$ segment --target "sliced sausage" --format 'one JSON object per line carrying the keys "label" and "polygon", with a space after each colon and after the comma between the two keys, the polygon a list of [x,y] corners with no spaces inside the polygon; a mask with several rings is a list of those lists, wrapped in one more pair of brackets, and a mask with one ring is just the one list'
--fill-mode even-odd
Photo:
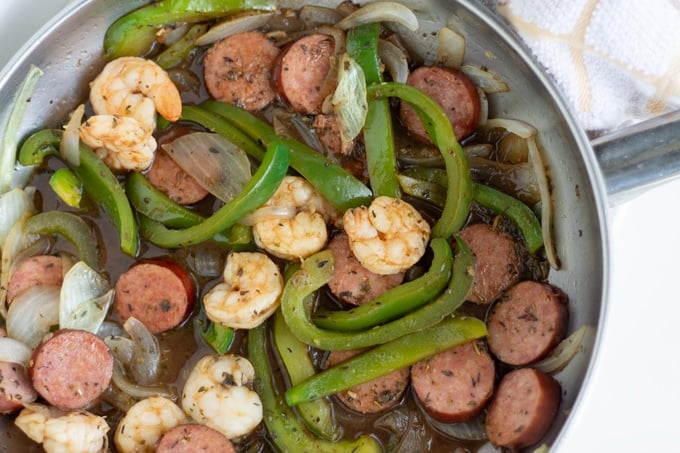
{"label": "sliced sausage", "polygon": [[7,287],[7,299],[10,303],[18,294],[32,287],[40,285],[49,286],[61,286],[63,279],[63,266],[61,257],[49,255],[39,255],[23,259],[12,274]]}
{"label": "sliced sausage", "polygon": [[207,89],[211,96],[218,100],[236,105],[247,110],[259,110],[268,105],[274,98],[276,94],[272,84],[272,74],[275,62],[280,50],[262,33],[254,31],[249,31],[227,37],[215,43],[206,53],[204,64],[204,78]]}
{"label": "sliced sausage", "polygon": [[342,301],[355,305],[359,305],[367,302],[380,295],[386,291],[401,284],[405,274],[404,272],[388,275],[381,275],[375,274],[362,266],[351,250],[347,234],[343,232],[336,235],[328,242],[328,248],[333,253],[335,265],[334,271],[328,284],[332,292]]}
{"label": "sliced sausage", "polygon": [[341,136],[340,127],[337,117],[333,114],[320,114],[315,116],[312,126],[316,131],[323,146],[329,151],[336,155],[340,155],[345,156],[351,154],[355,144],[355,140],[343,141]]}
{"label": "sliced sausage", "polygon": [[0,362],[0,413],[9,413],[23,408],[23,404],[32,402],[36,400],[38,395],[33,386],[23,365],[9,362]]}
{"label": "sliced sausage", "polygon": [[549,284],[530,281],[524,281],[510,288],[492,307],[487,318],[488,344],[491,351],[498,359],[510,365],[521,366],[537,361],[544,357],[565,337],[568,326],[568,316],[567,297],[561,290]]}
{"label": "sliced sausage", "polygon": [[183,205],[196,203],[206,197],[209,192],[196,182],[196,180],[184,171],[163,149],[159,147],[156,152],[152,165],[146,175],[150,182],[157,188],[171,199],[176,202]]}
{"label": "sliced sausage", "polygon": [[[409,366],[395,371],[387,375],[372,380],[336,394],[337,398],[347,407],[362,414],[377,413],[390,408],[399,403],[409,384]],[[326,361],[326,368],[332,367],[360,354],[363,350],[352,350],[350,351],[331,351]]]}
{"label": "sliced sausage", "polygon": [[495,378],[495,369],[494,362],[482,342],[471,342],[445,351],[414,364],[411,369],[411,375],[412,387],[421,405],[427,413],[437,420],[446,423],[466,421],[478,415],[484,408],[493,394]]}
{"label": "sliced sausage", "polygon": [[523,264],[514,239],[506,233],[494,229],[488,225],[480,223],[467,226],[460,231],[460,236],[468,246],[475,258],[474,277],[473,287],[468,296],[469,301],[480,304],[488,304],[495,300],[503,291],[518,281],[520,275],[523,270]]}
{"label": "sliced sausage", "polygon": [[179,425],[164,434],[156,448],[156,453],[232,453],[236,451],[233,445],[228,438],[224,436],[221,432],[204,425],[191,423]]}
{"label": "sliced sausage", "polygon": [[[452,124],[456,138],[460,140],[471,134],[475,129],[479,120],[480,102],[476,86],[466,75],[455,69],[431,66],[422,66],[411,72],[406,83],[419,89],[432,98],[436,103],[440,105]],[[399,114],[402,121],[413,135],[427,143],[433,143],[416,111],[408,103],[402,102],[400,106]]]}
{"label": "sliced sausage", "polygon": [[559,383],[550,376],[530,368],[523,368],[512,371],[503,377],[489,406],[486,418],[486,429],[490,442],[498,447],[506,447],[512,449],[524,448],[535,444],[541,440],[551,425],[559,408],[561,389]]}
{"label": "sliced sausage", "polygon": [[115,312],[122,322],[133,316],[143,323],[151,333],[158,334],[174,328],[183,322],[193,309],[195,298],[194,284],[189,272],[174,260],[160,258],[140,262],[121,275],[115,286],[115,294],[113,306]]}
{"label": "sliced sausage", "polygon": [[284,100],[289,103],[292,109],[300,113],[309,114],[319,114],[325,98],[334,92],[337,82],[337,74],[333,72],[334,39],[330,35],[315,33],[303,37],[289,45],[283,52],[275,70],[275,75],[279,92]]}
{"label": "sliced sausage", "polygon": [[68,411],[86,408],[98,398],[109,387],[113,370],[113,357],[109,348],[103,340],[90,332],[79,330],[64,329],[58,331],[34,350],[28,372],[35,389],[47,402],[60,409]]}

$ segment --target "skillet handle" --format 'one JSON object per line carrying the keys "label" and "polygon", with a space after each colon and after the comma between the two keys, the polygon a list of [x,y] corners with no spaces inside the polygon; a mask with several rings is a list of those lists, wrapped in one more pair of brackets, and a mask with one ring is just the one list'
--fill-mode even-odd
{"label": "skillet handle", "polygon": [[591,141],[603,174],[607,191],[610,196],[619,196],[626,192],[637,191],[650,188],[680,175],[680,111],[674,111],[596,138]]}

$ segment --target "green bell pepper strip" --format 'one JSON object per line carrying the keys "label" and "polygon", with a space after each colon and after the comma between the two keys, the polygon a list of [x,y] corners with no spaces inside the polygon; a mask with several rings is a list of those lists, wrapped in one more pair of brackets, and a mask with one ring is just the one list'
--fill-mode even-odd
{"label": "green bell pepper strip", "polygon": [[93,269],[100,270],[98,241],[95,233],[92,227],[84,220],[79,216],[73,213],[62,211],[46,211],[32,216],[27,219],[22,227],[25,234],[36,234],[45,236],[60,235],[71,243],[75,248],[77,257]]}
{"label": "green bell pepper strip", "polygon": [[430,268],[425,274],[416,279],[398,286],[387,291],[376,298],[366,303],[348,310],[319,310],[314,313],[313,318],[314,324],[321,328],[342,331],[358,331],[371,328],[392,320],[420,307],[434,298],[446,287],[451,275],[453,263],[452,251],[446,239],[436,238],[431,241],[430,246],[434,254]]}
{"label": "green bell pepper strip", "polygon": [[432,228],[432,236],[447,238],[461,229],[466,222],[472,199],[472,182],[468,163],[465,153],[455,137],[450,121],[439,105],[428,96],[418,89],[408,85],[394,82],[378,83],[367,87],[368,95],[374,97],[397,97],[410,104],[419,115],[429,135],[443,157],[448,179],[446,202],[441,216]]}
{"label": "green bell pepper strip", "polygon": [[332,395],[340,391],[346,390],[410,365],[441,352],[487,335],[485,323],[481,319],[465,317],[461,318],[450,317],[429,328],[408,334],[374,348],[350,359],[337,366],[327,369],[288,389],[285,394],[286,402],[292,406]]}
{"label": "green bell pepper strip", "polygon": [[197,244],[212,238],[216,234],[226,230],[235,224],[244,216],[260,206],[274,194],[287,172],[290,154],[288,148],[282,143],[273,141],[269,145],[262,161],[258,169],[244,188],[243,191],[199,224],[182,229],[169,229],[160,223],[141,215],[139,220],[140,228],[140,234],[153,244],[165,248],[178,248]]}
{"label": "green bell pepper strip", "polygon": [[[389,196],[395,198],[400,196],[399,185],[396,178],[397,168],[391,112],[388,100],[383,98],[369,100],[367,114],[363,131],[367,166],[371,188],[375,196]],[[346,44],[347,52],[360,66],[364,73],[367,85],[383,82],[380,67],[380,60],[378,56],[378,41],[381,27],[379,23],[370,23],[352,29],[347,33]]]}
{"label": "green bell pepper strip", "polygon": [[[84,192],[98,205],[102,208],[114,224],[119,234],[121,251],[130,256],[135,257],[138,249],[138,235],[136,221],[130,204],[124,189],[117,178],[100,158],[88,147],[81,143],[79,147],[80,161],[79,165],[70,168],[83,183]],[[19,154],[19,162],[23,165],[35,165],[41,163],[46,156],[52,154],[59,154],[58,150],[63,132],[59,130],[44,129],[35,133],[22,145]]]}
{"label": "green bell pepper strip", "polygon": [[264,415],[263,420],[271,440],[278,450],[284,452],[309,453],[382,453],[383,449],[376,439],[368,435],[362,435],[355,439],[349,440],[330,441],[317,438],[300,422],[292,408],[287,405],[282,394],[277,393],[272,376],[273,372],[268,364],[267,350],[266,323],[248,331],[248,357],[255,371],[255,389],[262,401]]}
{"label": "green bell pepper strip", "polygon": [[[291,385],[297,384],[316,374],[316,369],[309,355],[308,345],[298,340],[288,327],[279,309],[274,316],[272,332],[275,347],[287,373]],[[335,422],[330,404],[327,400],[318,399],[298,405],[298,413],[309,429],[316,435],[328,440],[336,440],[342,435],[342,430]]]}
{"label": "green bell pepper strip", "polygon": [[300,270],[296,272],[286,284],[282,296],[281,309],[288,326],[301,341],[323,350],[346,350],[363,348],[389,342],[406,334],[433,326],[452,313],[463,303],[472,286],[474,263],[471,252],[462,240],[457,240],[457,250],[453,265],[452,276],[445,291],[427,304],[395,320],[367,330],[356,332],[344,332],[318,328],[312,319],[313,299],[306,297],[327,283],[333,272],[334,265],[332,251],[325,250],[309,257],[303,262]]}
{"label": "green bell pepper strip", "polygon": [[291,151],[291,167],[306,179],[333,205],[342,212],[352,208],[370,203],[372,196],[370,189],[340,166],[334,163],[313,149],[295,140],[278,136],[270,125],[244,110],[232,105],[215,101],[202,102],[201,107],[208,111],[220,116],[240,129],[246,134],[266,146],[273,141],[279,141],[289,147]]}
{"label": "green bell pepper strip", "polygon": [[234,329],[222,324],[213,322],[211,321],[205,331],[201,331],[201,338],[218,354],[222,355],[226,353],[232,345],[235,335]]}
{"label": "green bell pepper strip", "polygon": [[182,62],[190,53],[195,48],[194,41],[208,30],[208,26],[205,24],[195,24],[189,28],[185,34],[177,41],[156,56],[154,60],[159,66],[166,70],[175,66]]}
{"label": "green bell pepper strip", "polygon": [[82,197],[83,190],[82,183],[74,173],[69,169],[64,167],[56,170],[51,176],[49,180],[49,185],[61,200],[71,207],[79,208]]}
{"label": "green bell pepper strip", "polygon": [[223,16],[241,10],[253,9],[274,10],[275,2],[271,0],[160,0],[127,13],[115,21],[107,30],[104,37],[104,50],[106,57],[111,59],[126,56],[144,56],[152,49],[156,38],[156,32],[161,27],[178,23],[195,23]]}

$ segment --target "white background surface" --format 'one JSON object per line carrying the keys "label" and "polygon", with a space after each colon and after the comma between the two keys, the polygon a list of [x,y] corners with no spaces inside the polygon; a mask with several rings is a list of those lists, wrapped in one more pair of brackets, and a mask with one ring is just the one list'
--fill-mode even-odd
{"label": "white background surface", "polygon": [[[559,452],[657,452],[680,451],[680,444],[677,440],[680,423],[676,408],[680,407],[680,301],[678,293],[680,286],[680,216],[678,205],[680,197],[680,180],[652,189],[609,209],[612,273],[606,323],[596,366],[593,370],[581,404],[568,426],[566,441],[560,445]],[[23,43],[70,0],[0,0],[0,67],[4,65]]]}

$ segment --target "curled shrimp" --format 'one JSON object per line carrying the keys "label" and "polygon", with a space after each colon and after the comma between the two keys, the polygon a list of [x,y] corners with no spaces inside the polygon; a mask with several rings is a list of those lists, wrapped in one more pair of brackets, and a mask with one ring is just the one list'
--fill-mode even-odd
{"label": "curled shrimp", "polygon": [[114,442],[119,452],[123,453],[132,452],[138,453],[143,452],[154,452],[156,445],[164,434],[176,426],[188,421],[187,416],[178,405],[169,399],[158,396],[154,396],[142,400],[134,404],[118,424],[114,437]]}
{"label": "curled shrimp", "polygon": [[108,439],[107,434],[109,427],[104,418],[83,410],[65,413],[56,409],[40,404],[27,404],[17,417],[15,423],[29,438],[42,445],[44,450],[48,453],[96,453],[108,451]]}
{"label": "curled shrimp", "polygon": [[252,384],[255,377],[253,366],[246,358],[232,354],[221,355],[211,355],[203,357],[193,368],[185,384],[182,394],[182,408],[196,421],[219,431],[231,439],[248,434],[256,428],[263,419],[263,409],[259,396],[252,388]]}
{"label": "curled shrimp", "polygon": [[203,302],[208,318],[233,328],[239,328],[250,329],[256,327],[269,317],[280,306],[280,297],[283,290],[283,279],[277,265],[266,254],[254,252],[234,252],[229,255],[223,273],[224,281],[212,288],[203,298]]}
{"label": "curled shrimp", "polygon": [[289,260],[305,258],[324,248],[328,238],[327,221],[335,219],[338,215],[336,211],[324,197],[305,179],[295,176],[286,176],[275,193],[263,206],[268,207],[274,206],[294,209],[295,213],[292,218],[274,218],[258,221],[253,226],[253,236],[256,244],[275,256]]}
{"label": "curled shrimp", "polygon": [[415,208],[403,200],[384,196],[380,196],[373,200],[369,207],[364,206],[346,211],[343,217],[344,228],[349,238],[351,250],[362,265],[369,270],[377,274],[388,275],[403,271],[414,265],[425,253],[430,234],[430,226]]}

